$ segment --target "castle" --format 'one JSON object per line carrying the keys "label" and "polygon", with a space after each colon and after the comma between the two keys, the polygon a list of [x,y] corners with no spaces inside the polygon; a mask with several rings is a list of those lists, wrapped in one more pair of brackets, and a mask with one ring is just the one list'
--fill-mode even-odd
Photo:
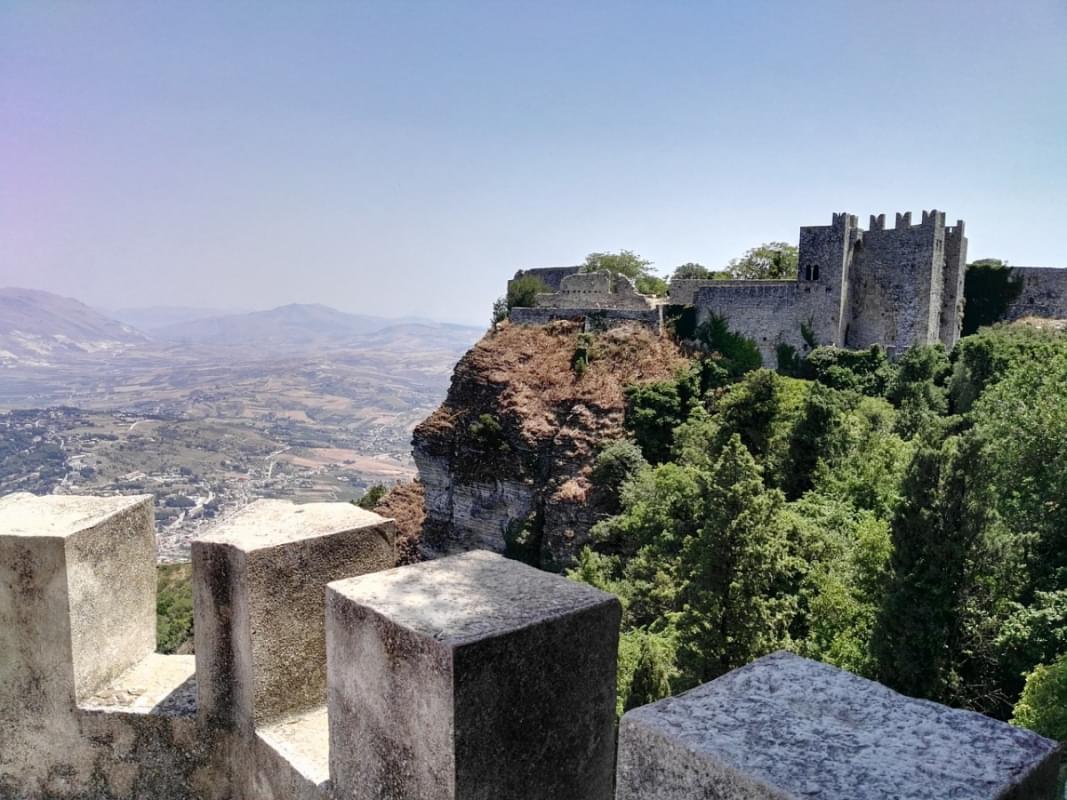
{"label": "castle", "polygon": [[828,800],[1053,799],[1061,753],[1056,742],[983,716],[904,697],[876,683],[786,652],[774,653],[679,696],[628,711],[616,726],[615,689],[621,608],[615,596],[482,550],[395,569],[395,522],[347,504],[258,500],[192,544],[195,655],[158,655],[155,646],[155,540],[151,496],[98,497],[15,494],[0,497],[0,800],[663,800],[819,797]]}
{"label": "castle", "polygon": [[[789,280],[672,280],[666,300],[639,295],[625,278],[584,273],[577,267],[522,269],[515,275],[539,277],[551,291],[538,295],[532,308],[512,309],[512,321],[532,323],[579,316],[662,325],[665,309],[695,307],[700,322],[713,315],[726,319],[731,329],[756,343],[767,366],[775,367],[782,345],[799,354],[821,345],[860,349],[880,344],[893,356],[915,345],[942,343],[949,350],[959,341],[963,321],[967,244],[963,219],[947,226],[944,211],[923,211],[919,224],[913,224],[911,212],[897,213],[893,228],[887,227],[885,215],[871,216],[867,230],[861,228],[855,215],[834,212],[830,224],[800,228],[797,276]],[[1007,320],[1027,316],[1067,318],[1067,270],[1019,267],[1010,270],[1021,290],[1005,313]]]}

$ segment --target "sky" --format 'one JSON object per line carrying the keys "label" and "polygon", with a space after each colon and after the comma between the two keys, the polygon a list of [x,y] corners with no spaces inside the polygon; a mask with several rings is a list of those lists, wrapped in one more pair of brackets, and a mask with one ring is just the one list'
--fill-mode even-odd
{"label": "sky", "polygon": [[834,210],[867,215],[936,207],[966,221],[972,258],[1001,257],[1016,265],[1067,266],[1067,9],[1065,0],[1014,0],[655,2],[247,2],[93,3],[3,0],[0,4],[0,284],[54,291],[103,308],[168,305],[248,309],[298,302],[320,302],[348,311],[482,324],[516,268],[580,263],[590,251],[633,249],[664,273],[689,260],[717,268],[761,241],[796,241],[799,226],[828,224]]}

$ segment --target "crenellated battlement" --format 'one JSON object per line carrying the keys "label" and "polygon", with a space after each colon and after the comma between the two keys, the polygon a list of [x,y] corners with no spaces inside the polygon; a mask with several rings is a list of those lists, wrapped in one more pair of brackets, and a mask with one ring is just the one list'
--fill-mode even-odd
{"label": "crenellated battlement", "polygon": [[[193,544],[195,656],[154,654],[154,522],[150,497],[0,497],[0,800],[458,800],[463,797],[514,800],[673,800],[767,785],[787,797],[799,790],[835,800],[861,800],[886,791],[913,798],[956,796],[963,785],[974,800],[1021,796],[1051,799],[1059,760],[1056,743],[983,717],[901,697],[869,681],[787,654],[774,654],[686,694],[629,712],[621,720],[616,773],[615,679],[621,608],[616,597],[482,550],[394,569],[394,522],[348,504],[257,501]],[[891,773],[870,768],[892,762]]]}

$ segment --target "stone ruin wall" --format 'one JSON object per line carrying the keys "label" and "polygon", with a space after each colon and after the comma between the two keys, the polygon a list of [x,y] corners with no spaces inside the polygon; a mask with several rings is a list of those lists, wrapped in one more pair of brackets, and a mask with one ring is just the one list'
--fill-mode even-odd
{"label": "stone ruin wall", "polygon": [[537,307],[533,308],[513,308],[509,319],[516,324],[544,325],[556,321],[583,321],[586,331],[599,331],[634,323],[659,331],[662,326],[662,307],[647,309],[608,309],[597,307],[582,307],[564,308]]}
{"label": "stone ruin wall", "polygon": [[559,291],[564,278],[581,272],[581,266],[575,266],[551,267],[543,267],[518,270],[512,280],[516,280],[523,277],[535,277],[543,282],[553,291]]}
{"label": "stone ruin wall", "polygon": [[14,496],[0,497],[0,798],[8,800],[638,800],[817,796],[826,800],[874,800],[885,797],[1053,800],[1061,752],[1057,743],[980,715],[904,698],[873,682],[787,653],[771,654],[687,693],[630,711],[615,724],[615,682],[621,606],[611,595],[482,550],[394,569],[394,522],[347,504],[258,501],[192,544],[196,656],[154,654],[154,537],[151,497]]}
{"label": "stone ruin wall", "polygon": [[1005,319],[1011,321],[1026,317],[1035,317],[1051,319],[1067,319],[1067,268],[1015,267],[1011,267],[1012,279],[1022,279],[1022,288],[1018,297],[1006,310]]}
{"label": "stone ruin wall", "polygon": [[509,319],[516,324],[544,324],[559,320],[583,320],[587,331],[606,329],[629,323],[637,323],[658,331],[662,329],[662,304],[659,300],[640,294],[631,279],[604,270],[590,273],[568,272],[564,271],[577,268],[555,268],[550,270],[533,270],[516,273],[516,279],[527,274],[534,274],[543,279],[546,273],[554,280],[558,279],[558,285],[553,292],[537,294],[534,307],[512,308]]}

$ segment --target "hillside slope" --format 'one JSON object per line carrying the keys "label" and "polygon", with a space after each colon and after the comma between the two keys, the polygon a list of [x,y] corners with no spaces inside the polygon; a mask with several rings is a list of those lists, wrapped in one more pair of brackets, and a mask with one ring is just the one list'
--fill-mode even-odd
{"label": "hillside slope", "polygon": [[545,326],[502,325],[485,336],[457,365],[446,402],[414,431],[414,455],[425,494],[424,546],[439,551],[477,547],[509,551],[544,567],[557,569],[569,562],[588,539],[589,529],[601,515],[596,497],[591,495],[587,473],[599,446],[622,435],[626,385],[670,378],[686,361],[674,344],[639,326],[619,328],[592,336],[589,365],[581,375],[571,366],[582,328],[575,323],[561,322]]}
{"label": "hillside slope", "polygon": [[43,291],[17,288],[0,288],[0,366],[47,366],[57,361],[63,361],[93,353],[120,351],[147,342],[147,337],[138,330],[105,316],[76,300]]}

